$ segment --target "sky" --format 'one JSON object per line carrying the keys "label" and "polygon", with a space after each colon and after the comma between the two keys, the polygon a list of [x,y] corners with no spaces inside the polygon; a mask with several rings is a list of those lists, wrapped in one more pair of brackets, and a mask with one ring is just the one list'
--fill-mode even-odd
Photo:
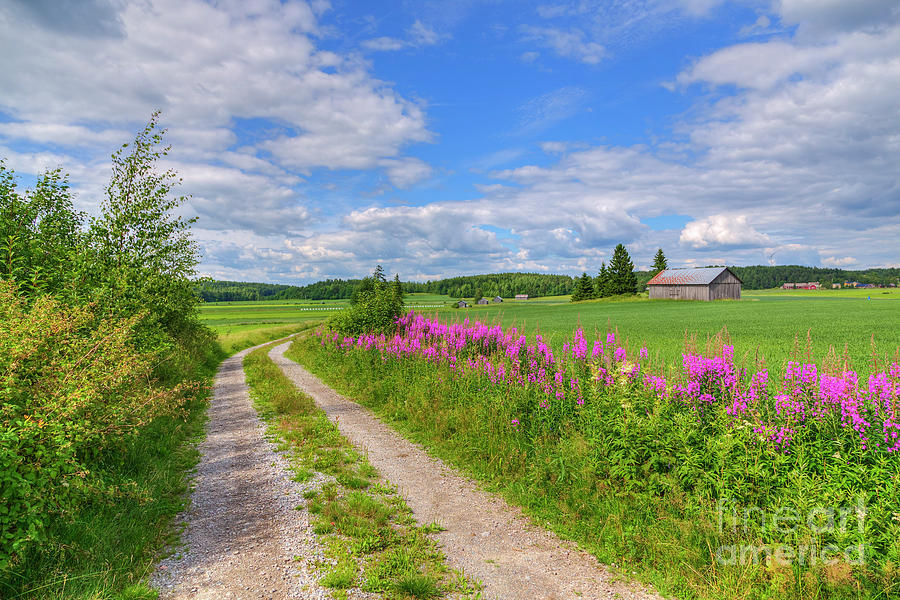
{"label": "sky", "polygon": [[59,167],[69,174],[79,209],[96,214],[110,176],[110,154],[137,133],[158,109],[171,151],[160,167],[177,170],[202,255],[199,273],[220,279],[301,284],[332,277],[360,277],[379,265],[407,280],[496,272],[595,273],[619,242],[625,244],[637,268],[648,268],[660,247],[672,266],[794,264],[852,269],[900,265],[900,4],[894,0],[558,0],[300,0],[256,0],[7,0],[0,4],[0,156],[26,189],[44,170]]}

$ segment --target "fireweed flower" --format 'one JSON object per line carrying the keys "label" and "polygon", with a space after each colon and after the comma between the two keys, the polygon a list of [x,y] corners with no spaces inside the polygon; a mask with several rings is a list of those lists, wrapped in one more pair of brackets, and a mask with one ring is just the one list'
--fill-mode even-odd
{"label": "fireweed flower", "polygon": [[[452,325],[411,312],[397,319],[398,330],[395,335],[340,336],[335,332],[320,333],[320,344],[344,352],[377,352],[382,362],[420,360],[433,368],[447,367],[453,381],[475,378],[482,393],[494,388],[528,388],[540,392],[536,405],[547,410],[551,399],[564,400],[568,391],[574,396],[576,405],[582,405],[594,394],[613,393],[616,385],[643,384],[633,388],[660,402],[670,402],[689,410],[721,410],[736,429],[751,428],[759,440],[787,453],[800,431],[809,428],[831,438],[842,434],[854,437],[860,449],[871,452],[900,452],[900,364],[893,362],[889,368],[869,375],[863,385],[857,372],[829,373],[813,363],[788,362],[778,391],[770,391],[771,378],[766,368],[752,373],[734,367],[734,347],[725,344],[719,356],[683,353],[681,372],[666,376],[642,372],[641,361],[649,357],[649,349],[641,347],[638,361],[629,361],[625,349],[617,346],[615,332],[593,342],[591,356],[587,357],[588,342],[581,327],[563,345],[562,355],[557,357],[541,335],[536,335],[532,343],[514,327],[507,328],[467,320]],[[614,348],[612,357],[605,359],[605,347]],[[582,390],[582,380],[591,382]]]}

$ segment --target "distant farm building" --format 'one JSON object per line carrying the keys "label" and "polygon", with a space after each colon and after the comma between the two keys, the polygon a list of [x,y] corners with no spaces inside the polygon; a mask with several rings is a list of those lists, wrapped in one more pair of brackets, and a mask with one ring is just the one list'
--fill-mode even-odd
{"label": "distant farm building", "polygon": [[501,303],[503,302],[503,298],[500,296],[495,296],[492,301],[495,303]]}
{"label": "distant farm building", "polygon": [[477,301],[478,306],[479,305],[486,305],[490,303],[490,301],[489,300],[485,298],[482,298]]}
{"label": "distant farm building", "polygon": [[528,300],[528,295],[526,294],[519,294],[515,295],[515,300],[519,301],[522,300]]}
{"label": "distant farm building", "polygon": [[821,289],[821,285],[820,282],[801,282],[799,283],[784,283],[781,287],[781,289],[793,289],[814,290]]}
{"label": "distant farm building", "polygon": [[462,300],[461,300],[457,302],[457,308],[467,308],[470,306],[469,305],[466,301]]}
{"label": "distant farm building", "polygon": [[739,300],[741,296],[741,287],[742,281],[726,267],[710,267],[706,268],[674,269],[663,270],[648,282],[650,299],[700,300],[705,301],[724,299],[730,299]]}

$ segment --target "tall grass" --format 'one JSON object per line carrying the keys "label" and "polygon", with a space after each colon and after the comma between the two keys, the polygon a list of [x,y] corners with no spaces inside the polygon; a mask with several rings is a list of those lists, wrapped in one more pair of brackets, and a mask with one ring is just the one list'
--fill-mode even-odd
{"label": "tall grass", "polygon": [[[799,432],[788,452],[764,432],[740,426],[723,402],[711,405],[713,388],[697,390],[701,404],[657,394],[637,383],[632,355],[617,347],[605,362],[549,361],[546,378],[510,377],[499,368],[511,369],[521,355],[514,350],[518,339],[475,327],[442,338],[442,325],[432,324],[434,338],[398,336],[385,345],[369,337],[360,340],[310,340],[294,343],[289,355],[441,455],[500,492],[564,536],[577,540],[604,562],[614,564],[682,598],[888,598],[900,591],[900,516],[892,500],[900,494],[899,455],[869,447],[857,430],[841,429],[839,414],[833,439],[814,423]],[[859,565],[843,550],[864,543],[865,560]],[[573,355],[586,352],[577,338],[566,351]],[[805,389],[790,397],[799,403]],[[535,355],[551,351],[545,344]]]}

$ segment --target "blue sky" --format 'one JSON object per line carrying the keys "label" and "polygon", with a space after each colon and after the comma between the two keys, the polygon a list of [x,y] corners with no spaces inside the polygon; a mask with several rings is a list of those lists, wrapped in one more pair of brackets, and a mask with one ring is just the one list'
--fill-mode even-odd
{"label": "blue sky", "polygon": [[60,166],[70,174],[81,209],[95,211],[109,176],[109,153],[132,136],[158,108],[173,150],[165,165],[180,172],[203,255],[200,272],[217,278],[295,283],[367,274],[377,262],[409,279],[513,270],[576,274],[596,271],[618,242],[625,243],[639,268],[648,266],[660,246],[673,266],[716,264],[801,264],[858,268],[900,265],[900,184],[900,9],[895,1],[794,0],[482,1],[201,1],[21,0],[0,5],[0,47],[6,67],[0,72],[0,154],[26,185],[42,170]]}

